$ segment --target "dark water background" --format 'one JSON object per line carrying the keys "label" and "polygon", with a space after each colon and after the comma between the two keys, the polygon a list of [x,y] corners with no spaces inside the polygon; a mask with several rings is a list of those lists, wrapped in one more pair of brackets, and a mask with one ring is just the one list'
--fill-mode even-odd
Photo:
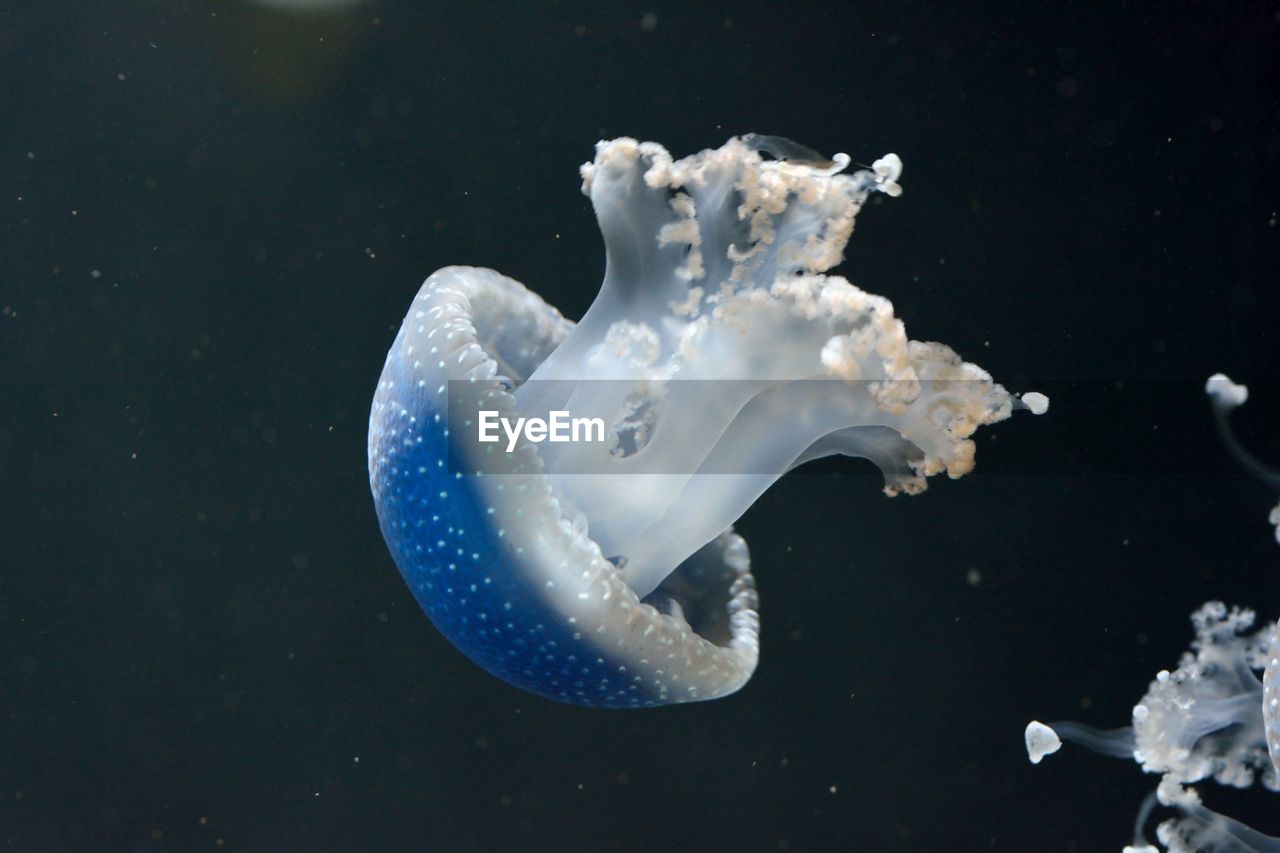
{"label": "dark water background", "polygon": [[[1201,385],[1217,369],[1249,384],[1255,398],[1235,419],[1249,446],[1280,463],[1280,23],[1277,3],[1017,4],[414,3],[385,0],[322,16],[286,14],[236,2],[0,4],[0,841],[7,850],[1119,850],[1152,779],[1134,765],[1069,750],[1032,769],[1020,741],[1031,717],[1121,725],[1157,669],[1173,666],[1190,637],[1186,614],[1213,596],[1280,616],[1280,551],[1264,518],[1277,497],[1238,473],[1215,438]],[[1054,399],[1047,418],[1020,417],[981,435],[978,472],[912,499],[885,500],[864,466],[822,467],[781,481],[742,521],[762,593],[763,655],[757,676],[739,695],[709,704],[621,714],[563,707],[516,692],[462,659],[418,611],[381,541],[364,473],[366,412],[387,347],[421,279],[446,263],[490,265],[525,282],[573,317],[590,304],[603,268],[602,248],[576,173],[597,139],[630,134],[684,155],[753,129],[868,161],[892,149],[905,160],[904,195],[864,210],[843,273],[893,300],[912,337],[946,341],[1014,390],[1041,389]],[[1275,797],[1206,791],[1211,803],[1280,835]]]}

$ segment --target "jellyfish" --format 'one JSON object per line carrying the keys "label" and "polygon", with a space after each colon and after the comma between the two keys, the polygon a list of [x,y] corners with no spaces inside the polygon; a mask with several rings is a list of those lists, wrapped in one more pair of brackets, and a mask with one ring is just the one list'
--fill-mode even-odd
{"label": "jellyfish", "polygon": [[[1159,671],[1141,701],[1133,707],[1130,726],[1107,731],[1072,722],[1043,723],[1033,720],[1023,733],[1028,756],[1034,765],[1059,749],[1063,739],[1113,757],[1132,758],[1147,772],[1161,775],[1161,782],[1144,803],[1135,824],[1133,844],[1124,848],[1127,853],[1156,853],[1142,831],[1155,802],[1177,809],[1179,816],[1162,822],[1157,829],[1157,840],[1174,853],[1198,851],[1280,851],[1280,841],[1204,806],[1193,784],[1211,779],[1222,785],[1245,788],[1257,782],[1270,791],[1280,791],[1280,625],[1268,623],[1257,629],[1254,611],[1211,600],[1191,615],[1195,638],[1175,669]],[[1280,476],[1245,449],[1229,427],[1228,414],[1248,399],[1248,389],[1217,373],[1205,383],[1217,426],[1230,453],[1252,474],[1280,490]]]}
{"label": "jellyfish", "polygon": [[[553,700],[586,706],[628,708],[713,699],[736,691],[752,676],[759,654],[758,600],[747,545],[732,525],[776,478],[812,459],[838,454],[869,459],[883,472],[886,494],[919,493],[933,473],[959,477],[974,467],[974,431],[1019,409],[1043,412],[1049,401],[1039,393],[1014,396],[943,344],[911,341],[889,302],[826,272],[841,261],[857,215],[872,194],[900,195],[901,160],[892,153],[849,175],[847,154],[828,158],[782,137],[747,135],[678,161],[659,144],[623,138],[600,142],[580,172],[606,245],[606,272],[598,295],[580,322],[573,323],[519,282],[489,269],[449,266],[429,276],[416,295],[387,356],[371,409],[368,446],[370,484],[385,541],[418,603],[445,637],[480,666],[511,684]],[[555,440],[557,416],[596,425],[589,440]]]}

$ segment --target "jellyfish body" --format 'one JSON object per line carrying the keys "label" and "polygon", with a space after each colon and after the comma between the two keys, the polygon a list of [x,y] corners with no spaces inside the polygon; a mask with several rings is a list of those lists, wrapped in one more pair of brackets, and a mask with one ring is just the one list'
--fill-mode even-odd
{"label": "jellyfish body", "polygon": [[[520,283],[490,270],[454,266],[435,273],[421,287],[388,354],[372,407],[369,434],[370,481],[384,537],[419,604],[448,639],[488,671],[520,687],[555,700],[590,706],[633,707],[716,698],[738,690],[751,675],[758,659],[757,599],[745,544],[731,524],[778,476],[808,460],[835,453],[868,457],[883,470],[888,493],[920,491],[930,473],[964,474],[973,466],[973,430],[1021,408],[1044,410],[1041,394],[1020,401],[941,344],[910,342],[888,302],[824,272],[840,261],[857,212],[873,191],[896,196],[901,163],[891,154],[853,176],[839,174],[848,156],[825,157],[775,137],[745,137],[677,162],[659,145],[622,139],[602,143],[581,173],[607,245],[606,275],[598,297],[580,323],[573,324]],[[486,413],[517,424],[559,410],[608,423],[608,442],[539,444],[528,431],[504,443],[482,443],[476,420]]]}
{"label": "jellyfish body", "polygon": [[449,267],[432,275],[420,292],[388,358],[375,400],[370,432],[371,483],[385,539],[416,599],[440,631],[476,663],[516,686],[559,701],[602,707],[638,707],[732,690],[748,679],[757,658],[755,596],[743,542],[729,531],[708,545],[688,570],[704,565],[723,601],[724,632],[707,639],[636,599],[595,544],[561,512],[536,455],[526,446],[506,459],[508,471],[467,476],[449,466],[451,429],[446,398],[450,378],[473,378],[488,385],[501,407],[512,405],[497,372],[498,357],[516,381],[567,336],[571,324],[517,283],[489,270]]}

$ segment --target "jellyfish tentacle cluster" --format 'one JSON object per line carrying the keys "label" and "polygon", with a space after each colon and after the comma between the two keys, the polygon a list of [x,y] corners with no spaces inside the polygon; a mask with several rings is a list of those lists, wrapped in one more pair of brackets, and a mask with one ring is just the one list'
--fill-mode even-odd
{"label": "jellyfish tentacle cluster", "polygon": [[[1106,732],[1074,722],[1043,723],[1033,720],[1023,732],[1029,759],[1034,765],[1059,749],[1063,740],[1115,757],[1130,757],[1148,772],[1162,775],[1154,800],[1178,811],[1180,816],[1163,821],[1156,830],[1159,843],[1174,853],[1198,851],[1280,851],[1280,841],[1204,806],[1194,784],[1207,780],[1243,789],[1257,782],[1270,791],[1280,791],[1280,625],[1268,623],[1255,629],[1255,612],[1211,600],[1191,615],[1196,638],[1175,669],[1159,672],[1131,714],[1131,726]],[[1280,490],[1280,475],[1255,458],[1234,436],[1226,416],[1248,399],[1248,389],[1217,373],[1205,383],[1219,430],[1229,451],[1251,474]],[[1133,844],[1124,849],[1136,853],[1155,853],[1157,848],[1145,840],[1142,830],[1152,802],[1147,802],[1139,818]]]}
{"label": "jellyfish tentacle cluster", "polygon": [[[911,341],[888,301],[827,272],[841,261],[857,215],[872,194],[899,195],[902,162],[891,154],[850,175],[848,155],[828,157],[779,137],[749,135],[679,160],[659,145],[623,138],[601,143],[580,172],[606,244],[606,273],[597,298],[579,322],[570,322],[523,285],[492,270],[451,266],[429,276],[413,302],[387,357],[370,413],[369,478],[385,540],[418,602],[449,641],[495,675],[545,697],[586,706],[634,707],[717,698],[739,689],[753,673],[759,654],[758,600],[746,545],[732,525],[770,484],[797,465],[832,453],[868,458],[881,469],[888,494],[920,492],[931,474],[964,475],[974,466],[974,430],[1007,417],[1014,409],[1045,410],[1044,395],[1013,396],[943,344]],[[542,441],[557,413],[600,428],[598,440]],[[503,423],[510,441],[484,436],[485,423]]]}

